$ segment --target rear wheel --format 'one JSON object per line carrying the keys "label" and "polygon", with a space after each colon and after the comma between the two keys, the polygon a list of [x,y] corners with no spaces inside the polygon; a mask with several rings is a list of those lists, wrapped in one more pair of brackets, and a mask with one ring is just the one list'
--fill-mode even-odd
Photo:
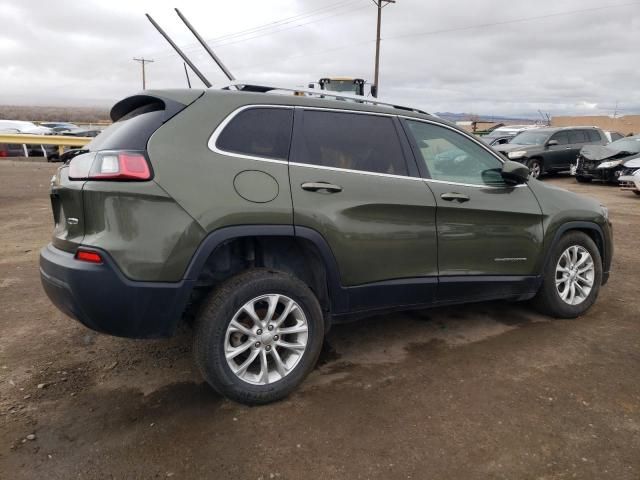
{"label": "rear wheel", "polygon": [[261,269],[255,269],[235,276],[216,289],[205,303],[196,321],[194,354],[197,365],[207,382],[220,393],[233,400],[249,405],[264,404],[284,398],[294,390],[314,367],[321,349],[324,331],[324,322],[320,305],[312,292],[304,283],[285,273]]}
{"label": "rear wheel", "polygon": [[592,178],[579,175],[576,175],[576,181],[580,183],[590,183],[592,180]]}
{"label": "rear wheel", "polygon": [[531,173],[531,177],[535,178],[539,178],[543,173],[543,166],[541,160],[536,158],[532,158],[534,159],[530,159],[527,163],[528,168],[529,167]]}
{"label": "rear wheel", "polygon": [[635,190],[632,192],[636,195],[640,196],[640,191]]}
{"label": "rear wheel", "polygon": [[544,272],[543,283],[533,301],[543,313],[560,318],[574,318],[586,312],[596,300],[602,280],[602,265],[600,253],[593,240],[583,232],[573,231],[564,235],[553,248],[549,261]]}

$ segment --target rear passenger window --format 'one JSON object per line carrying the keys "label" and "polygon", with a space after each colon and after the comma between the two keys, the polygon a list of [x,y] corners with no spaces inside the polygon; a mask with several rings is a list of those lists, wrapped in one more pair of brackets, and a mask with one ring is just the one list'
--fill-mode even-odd
{"label": "rear passenger window", "polygon": [[587,133],[588,137],[590,142],[600,142],[601,140],[600,134],[595,130],[588,130]]}
{"label": "rear passenger window", "polygon": [[587,139],[584,131],[580,130],[574,130],[569,132],[569,144],[587,143],[589,139]]}
{"label": "rear passenger window", "polygon": [[216,142],[216,147],[223,151],[251,156],[283,160],[287,160],[289,151],[293,119],[293,108],[256,107],[242,111],[235,116],[219,135]]}
{"label": "rear passenger window", "polygon": [[402,150],[392,118],[378,115],[306,110],[304,113],[302,126],[294,141],[293,161],[321,166],[398,175],[408,175],[407,169]]}

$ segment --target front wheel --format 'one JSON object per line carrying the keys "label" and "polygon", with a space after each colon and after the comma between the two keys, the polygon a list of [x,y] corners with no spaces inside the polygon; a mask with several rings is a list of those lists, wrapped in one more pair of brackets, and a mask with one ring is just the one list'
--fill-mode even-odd
{"label": "front wheel", "polygon": [[533,301],[542,312],[551,316],[561,318],[574,318],[586,312],[593,304],[597,298],[602,280],[602,263],[599,251],[593,240],[583,232],[573,231],[564,235],[553,247],[550,258],[543,275],[543,283]]}
{"label": "front wheel", "polygon": [[529,167],[531,173],[531,177],[536,178],[542,177],[541,176],[543,172],[543,168],[541,160],[537,159],[533,158],[535,159],[531,159],[527,162],[527,166]]}
{"label": "front wheel", "polygon": [[264,404],[282,399],[291,393],[314,367],[321,349],[324,332],[324,319],[319,303],[311,290],[298,279],[285,273],[262,269],[255,269],[240,274],[228,280],[216,289],[205,303],[196,320],[194,350],[195,360],[204,378],[217,391],[230,399],[249,405]]}

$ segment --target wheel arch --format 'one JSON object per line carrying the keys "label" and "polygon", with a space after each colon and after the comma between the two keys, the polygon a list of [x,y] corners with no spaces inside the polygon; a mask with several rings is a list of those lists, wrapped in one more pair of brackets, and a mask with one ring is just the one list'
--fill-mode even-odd
{"label": "wheel arch", "polygon": [[560,225],[554,234],[553,239],[546,250],[543,272],[546,269],[551,258],[552,250],[562,237],[562,236],[571,231],[578,231],[586,234],[593,240],[597,247],[600,254],[603,270],[605,267],[606,251],[605,236],[603,230],[597,223],[585,221],[572,221]]}
{"label": "wheel arch", "polygon": [[270,268],[292,274],[304,282],[314,291],[327,318],[332,314],[344,311],[347,307],[346,296],[340,286],[340,279],[337,262],[326,240],[316,230],[286,225],[246,225],[240,226],[225,227],[210,233],[201,243],[188,267],[184,278],[194,281],[193,296],[198,303],[197,293],[198,289],[207,290],[230,277],[247,269],[261,267]]}

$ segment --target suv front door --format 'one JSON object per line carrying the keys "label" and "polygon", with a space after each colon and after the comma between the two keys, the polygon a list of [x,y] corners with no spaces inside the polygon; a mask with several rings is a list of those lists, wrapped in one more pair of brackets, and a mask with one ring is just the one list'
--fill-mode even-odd
{"label": "suv front door", "polygon": [[414,152],[426,184],[435,196],[437,207],[439,285],[437,297],[439,301],[476,300],[535,292],[537,268],[542,249],[543,232],[541,210],[535,197],[526,184],[514,186],[505,183],[501,175],[502,161],[485,146],[452,128],[428,121],[405,119],[403,123],[412,142]]}
{"label": "suv front door", "polygon": [[[349,299],[349,310],[354,311],[383,307],[387,305],[406,305],[433,302],[437,283],[437,244],[435,218],[436,203],[432,194],[424,185],[419,175],[407,141],[396,118],[389,115],[306,108],[298,108],[295,115],[293,140],[290,157],[290,177],[296,235],[311,230],[320,234],[329,246],[338,264],[340,281]],[[407,156],[414,165],[406,163]]]}

